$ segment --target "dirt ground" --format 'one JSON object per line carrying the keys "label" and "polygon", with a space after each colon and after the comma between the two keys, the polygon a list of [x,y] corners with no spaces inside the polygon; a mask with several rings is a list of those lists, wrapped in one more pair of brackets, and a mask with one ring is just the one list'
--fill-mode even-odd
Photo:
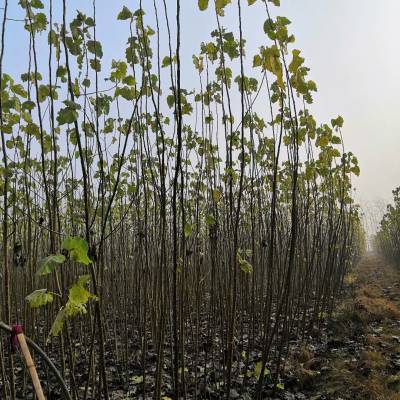
{"label": "dirt ground", "polygon": [[346,277],[346,294],[342,303],[337,309],[328,325],[325,347],[319,349],[311,346],[303,351],[302,360],[296,367],[301,390],[306,400],[338,400],[342,399],[363,400],[400,400],[400,268],[388,264],[375,255],[368,255],[362,260],[351,274]]}

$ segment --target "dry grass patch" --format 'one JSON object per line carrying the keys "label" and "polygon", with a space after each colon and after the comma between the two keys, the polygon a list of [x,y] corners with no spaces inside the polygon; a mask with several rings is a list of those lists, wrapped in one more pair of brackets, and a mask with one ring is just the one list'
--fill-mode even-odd
{"label": "dry grass patch", "polygon": [[385,358],[380,352],[372,351],[363,351],[361,354],[361,359],[366,367],[375,370],[381,370],[385,368],[387,364],[387,362]]}
{"label": "dry grass patch", "polygon": [[303,344],[295,354],[295,359],[300,363],[305,363],[309,361],[314,358],[314,351],[309,347],[311,346],[304,345]]}
{"label": "dry grass patch", "polygon": [[394,319],[396,320],[400,319],[400,311],[398,307],[393,303],[389,301],[382,297],[376,297],[358,296],[356,302],[356,308],[365,311],[368,315],[368,321],[380,321],[386,319]]}

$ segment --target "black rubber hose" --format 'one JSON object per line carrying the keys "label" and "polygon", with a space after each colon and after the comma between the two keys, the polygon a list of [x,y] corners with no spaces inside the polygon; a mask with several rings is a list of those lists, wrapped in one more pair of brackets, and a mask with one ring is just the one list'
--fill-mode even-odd
{"label": "black rubber hose", "polygon": [[[25,336],[26,341],[29,346],[36,352],[40,355],[43,360],[54,374],[62,390],[63,395],[66,400],[73,400],[69,392],[65,382],[59,371],[43,350],[34,342],[32,340]],[[4,323],[0,321],[0,329],[12,335],[12,328]]]}

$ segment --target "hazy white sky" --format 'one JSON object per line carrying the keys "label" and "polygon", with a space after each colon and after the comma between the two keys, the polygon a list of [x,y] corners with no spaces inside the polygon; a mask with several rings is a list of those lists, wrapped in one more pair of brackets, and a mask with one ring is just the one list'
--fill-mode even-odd
{"label": "hazy white sky", "polygon": [[[296,48],[302,49],[302,54],[311,70],[310,77],[317,82],[319,90],[312,109],[318,121],[325,122],[340,114],[346,119],[343,132],[346,147],[358,156],[362,171],[361,176],[354,181],[357,191],[357,199],[367,209],[382,209],[384,204],[391,200],[391,191],[400,184],[400,134],[399,130],[400,108],[400,25],[398,21],[400,14],[400,0],[300,0],[281,0],[282,6],[277,9],[271,6],[275,15],[286,15],[292,22],[290,29],[296,36]],[[97,0],[98,20],[98,37],[103,43],[104,52],[109,59],[123,57],[127,34],[126,25],[115,20],[123,5],[135,10],[139,4],[139,0]],[[197,8],[197,0],[184,0],[182,8],[183,63],[184,75],[186,62],[192,70],[191,55],[198,51],[200,42],[209,40],[209,34],[216,26],[215,17],[211,11],[200,13]],[[266,16],[260,1],[251,7],[247,7],[247,0],[242,0],[245,21],[244,34],[247,39],[248,54],[252,55],[265,40],[262,26]],[[16,73],[25,72],[26,66],[21,61],[20,54],[27,54],[27,40],[21,23],[10,22],[6,52],[6,67]],[[84,9],[89,13],[93,0],[68,0],[68,8],[72,16],[76,9]],[[231,1],[236,5],[228,7],[223,23],[234,29],[237,25],[237,15],[236,0]],[[10,2],[10,17],[23,18],[23,13],[15,2]],[[166,0],[173,18],[175,0]],[[153,1],[143,0],[143,7],[151,7]],[[189,76],[183,76],[185,83],[190,85]],[[156,0],[161,10],[163,1]],[[17,44],[18,37],[26,38]],[[49,0],[43,0],[47,9]],[[61,2],[53,1],[57,8]]]}
{"label": "hazy white sky", "polygon": [[400,111],[400,50],[399,46],[400,28],[398,21],[400,14],[400,0],[382,0],[378,2],[371,0],[284,0],[281,11],[292,20],[292,28],[296,33],[298,46],[303,50],[319,88],[314,107],[315,113],[322,119],[328,119],[334,112],[342,114],[345,119],[344,137],[346,146],[358,156],[362,171],[361,176],[354,182],[357,189],[359,201],[369,209],[370,204],[380,204],[391,200],[391,192],[396,186],[400,186],[400,131],[399,127]]}

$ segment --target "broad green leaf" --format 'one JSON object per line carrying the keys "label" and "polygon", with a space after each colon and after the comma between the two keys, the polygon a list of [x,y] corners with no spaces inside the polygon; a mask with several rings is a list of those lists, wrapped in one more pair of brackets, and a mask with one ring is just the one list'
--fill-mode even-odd
{"label": "broad green leaf", "polygon": [[353,173],[357,176],[361,175],[360,174],[360,170],[359,166],[355,165],[357,166],[355,166],[351,168],[351,172]]}
{"label": "broad green leaf", "polygon": [[262,64],[262,59],[260,55],[255,55],[253,59],[253,67],[260,67]]}
{"label": "broad green leaf", "polygon": [[208,8],[209,0],[198,0],[198,6],[201,11],[205,11]]}
{"label": "broad green leaf", "polygon": [[[260,361],[255,364],[254,375],[257,379],[260,377],[262,368],[262,362]],[[266,376],[270,374],[270,370],[266,368],[264,370],[264,376]]]}
{"label": "broad green leaf", "polygon": [[133,384],[139,384],[143,382],[143,375],[139,376],[132,376],[130,379]]}
{"label": "broad green leaf", "polygon": [[36,104],[32,101],[28,100],[22,103],[22,109],[25,110],[31,111],[35,108]]}
{"label": "broad green leaf", "polygon": [[237,254],[237,261],[241,270],[245,273],[248,274],[253,272],[253,268],[251,264],[241,256],[240,251],[238,251]]}
{"label": "broad green leaf", "polygon": [[132,75],[129,75],[124,78],[123,79],[123,83],[127,85],[132,86],[136,84],[136,80],[135,79]]}
{"label": "broad green leaf", "polygon": [[61,125],[74,123],[77,120],[79,116],[78,112],[75,109],[68,107],[59,110],[59,112],[57,116],[57,120],[60,126]]}
{"label": "broad green leaf", "polygon": [[49,337],[51,336],[55,337],[59,335],[62,330],[63,329],[66,316],[65,309],[63,306],[59,311],[52,325],[49,335]]}
{"label": "broad green leaf", "polygon": [[41,9],[45,8],[44,7],[43,3],[39,0],[31,0],[30,4],[32,8]]}
{"label": "broad green leaf", "polygon": [[85,265],[89,265],[92,262],[88,256],[88,246],[87,242],[83,239],[78,237],[67,237],[62,243],[62,248],[68,250],[70,254],[72,260]]}
{"label": "broad green leaf", "polygon": [[339,116],[335,119],[333,119],[332,118],[331,123],[334,129],[335,128],[342,128],[344,123],[344,121],[343,117]]}
{"label": "broad green leaf", "polygon": [[118,15],[117,19],[120,20],[124,20],[131,19],[133,16],[132,12],[131,12],[125,5],[122,10]]}
{"label": "broad green leaf", "polygon": [[263,27],[264,31],[272,41],[276,39],[276,35],[275,32],[276,26],[273,20],[269,18],[264,22],[264,23]]}
{"label": "broad green leaf", "polygon": [[74,317],[80,315],[85,315],[87,312],[86,304],[84,303],[80,303],[69,301],[68,301],[65,307],[65,312],[67,317]]}
{"label": "broad green leaf", "polygon": [[21,84],[17,84],[12,86],[11,87],[12,92],[24,98],[27,98],[27,93]]}
{"label": "broad green leaf", "polygon": [[97,299],[97,297],[88,291],[85,286],[89,285],[90,279],[90,275],[83,275],[79,277],[79,278],[77,283],[72,286],[69,290],[68,302],[65,307],[65,312],[68,317],[73,317],[77,315],[83,315],[87,313],[87,304],[90,299]]}
{"label": "broad green leaf", "polygon": [[167,56],[163,58],[162,62],[162,66],[163,68],[167,67],[171,65],[171,58]]}
{"label": "broad green leaf", "polygon": [[135,87],[124,86],[116,89],[115,94],[116,96],[120,96],[124,98],[126,100],[130,101],[134,100],[137,96],[138,95],[136,90]]}
{"label": "broad green leaf", "polygon": [[341,138],[337,136],[333,136],[331,140],[332,143],[335,144],[340,144],[342,143]]}
{"label": "broad green leaf", "polygon": [[174,95],[168,95],[167,98],[167,103],[170,109],[171,108],[173,107],[175,102],[175,98]]}
{"label": "broad green leaf", "polygon": [[224,9],[227,5],[231,3],[231,0],[215,0],[215,7],[216,11],[219,16],[224,16]]}
{"label": "broad green leaf", "polygon": [[67,68],[61,65],[57,68],[56,75],[56,76],[61,78],[65,76],[67,73]]}
{"label": "broad green leaf", "polygon": [[97,57],[101,58],[103,55],[102,46],[100,42],[99,41],[89,40],[87,43],[87,47],[89,52],[96,55]]}
{"label": "broad green leaf", "polygon": [[285,386],[284,388],[284,384],[280,383],[276,385],[277,388],[281,390],[284,390]]}
{"label": "broad green leaf", "polygon": [[247,274],[248,274],[253,272],[253,268],[251,264],[246,260],[242,259],[239,263],[239,266],[242,271]]}
{"label": "broad green leaf", "polygon": [[280,58],[280,52],[277,46],[273,45],[274,46],[264,48],[263,52],[264,62],[264,68],[273,73],[277,77],[277,81],[280,88],[284,90],[285,86],[283,79],[283,71],[282,64]]}
{"label": "broad green leaf", "polygon": [[88,283],[89,283],[90,279],[89,275],[84,275],[79,278],[79,279],[77,283],[72,286],[69,290],[69,301],[71,301],[75,303],[87,303],[90,299],[96,297],[88,291],[85,287]]}
{"label": "broad green leaf", "polygon": [[84,80],[83,78],[82,84],[84,87],[89,88],[90,86],[90,80],[86,78]]}
{"label": "broad green leaf", "polygon": [[57,265],[58,265],[62,264],[65,260],[65,256],[60,254],[56,254],[58,255],[50,255],[42,259],[39,264],[39,268],[37,272],[36,273],[37,275],[42,276],[47,275],[53,272]]}
{"label": "broad green leaf", "polygon": [[337,149],[332,149],[329,151],[329,155],[332,157],[340,157],[341,155],[340,151]]}
{"label": "broad green leaf", "polygon": [[304,62],[305,61],[304,58],[300,57],[300,50],[293,49],[295,50],[292,51],[293,57],[292,61],[289,66],[289,71],[293,73],[295,73]]}
{"label": "broad green leaf", "polygon": [[53,301],[53,295],[46,290],[48,289],[38,289],[33,292],[26,297],[26,299],[29,303],[32,308],[36,308],[41,307]]}
{"label": "broad green leaf", "polygon": [[91,59],[90,62],[90,66],[94,71],[99,72],[101,71],[101,64],[99,60],[97,59]]}

